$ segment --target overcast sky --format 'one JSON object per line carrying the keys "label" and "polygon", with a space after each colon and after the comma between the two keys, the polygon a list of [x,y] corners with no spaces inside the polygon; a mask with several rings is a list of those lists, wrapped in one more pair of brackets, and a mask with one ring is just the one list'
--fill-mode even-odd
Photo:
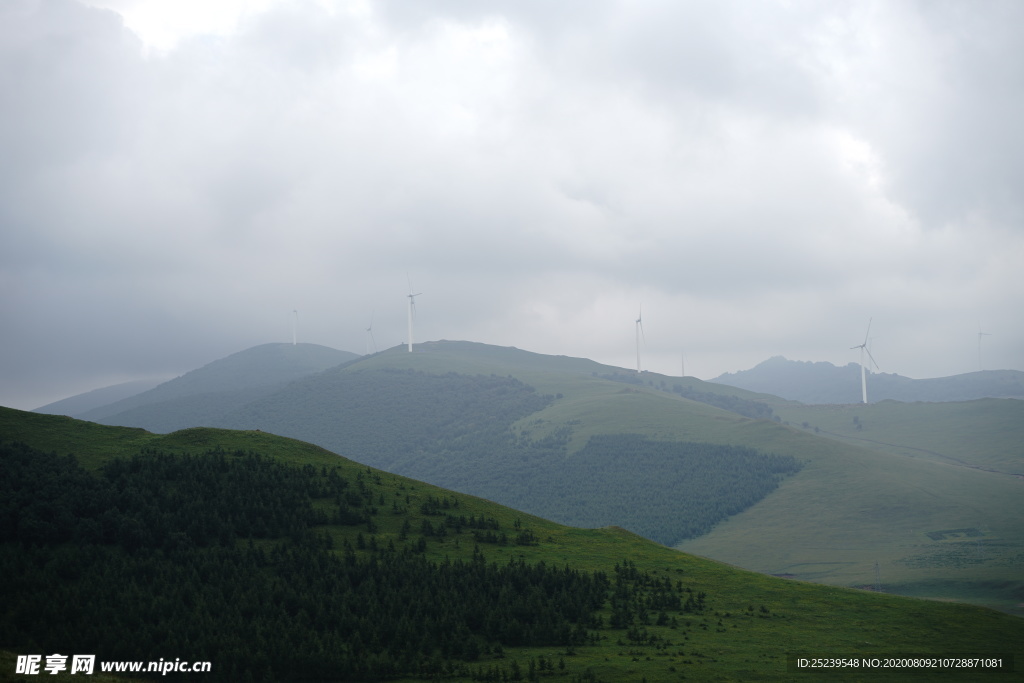
{"label": "overcast sky", "polygon": [[671,374],[711,377],[748,368],[774,355],[845,365],[856,360],[869,323],[878,370],[921,378],[965,372],[982,367],[1024,369],[1024,4],[1016,0],[834,2],[769,0],[629,2],[623,0],[347,2],[300,0],[2,0],[0,9],[0,405],[28,409],[90,389],[136,378],[172,376],[257,344],[291,341],[297,309],[299,340],[364,353],[370,324],[379,349],[405,342],[409,281],[418,293],[416,340],[465,339],[635,367],[634,321],[643,305],[645,369]]}

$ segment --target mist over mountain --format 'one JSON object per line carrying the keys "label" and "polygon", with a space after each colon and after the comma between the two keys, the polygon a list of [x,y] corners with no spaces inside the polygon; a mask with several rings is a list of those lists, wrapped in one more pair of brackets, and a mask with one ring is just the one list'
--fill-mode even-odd
{"label": "mist over mountain", "polygon": [[[809,404],[851,404],[861,402],[861,371],[859,363],[851,363],[840,367],[828,362],[814,362],[789,360],[781,356],[775,356],[748,370],[723,374],[709,381]],[[988,370],[938,378],[914,379],[891,373],[869,373],[867,379],[868,402],[891,400],[906,402],[924,401],[933,402],[964,401],[986,398],[1024,398],[1024,372],[1013,370]]]}
{"label": "mist over mountain", "polygon": [[359,358],[357,354],[315,344],[269,343],[250,348],[215,361],[139,394],[83,412],[77,417],[102,423],[141,427],[155,432],[167,432],[193,426],[208,426],[216,423],[219,415],[274,391],[292,381]]}
{"label": "mist over mountain", "polygon": [[161,384],[163,380],[146,379],[121,383],[78,394],[37,408],[32,412],[78,417],[98,408],[132,397],[149,390]]}

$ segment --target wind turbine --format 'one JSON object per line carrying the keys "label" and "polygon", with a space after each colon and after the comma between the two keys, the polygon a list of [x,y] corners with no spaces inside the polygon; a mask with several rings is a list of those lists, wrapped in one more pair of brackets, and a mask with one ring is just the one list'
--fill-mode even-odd
{"label": "wind turbine", "polygon": [[871,354],[869,349],[867,348],[870,329],[872,319],[869,319],[869,323],[863,344],[852,347],[850,349],[861,349],[860,357],[862,388],[862,402],[868,404],[866,386],[866,367],[864,359],[865,352],[873,364],[878,367]]}
{"label": "wind turbine", "polygon": [[641,374],[641,364],[640,347],[641,337],[644,336],[644,342],[645,340],[642,324],[642,304],[638,316],[635,322],[636,324],[636,343],[637,365],[637,373]]}
{"label": "wind turbine", "polygon": [[413,348],[413,323],[415,315],[415,297],[420,295],[422,293],[412,293],[411,279],[410,282],[410,294],[406,296],[409,298],[408,319],[408,352],[412,354]]}
{"label": "wind turbine", "polygon": [[370,355],[370,349],[371,343],[372,341],[373,351],[375,354],[377,351],[375,340],[372,333],[373,313],[371,313],[371,319],[369,327],[365,331],[367,335],[366,342],[366,355]]}
{"label": "wind turbine", "polygon": [[983,370],[981,352],[981,345],[983,336],[992,336],[991,333],[986,333],[981,331],[981,327],[979,322],[978,343],[978,359],[979,371]]}

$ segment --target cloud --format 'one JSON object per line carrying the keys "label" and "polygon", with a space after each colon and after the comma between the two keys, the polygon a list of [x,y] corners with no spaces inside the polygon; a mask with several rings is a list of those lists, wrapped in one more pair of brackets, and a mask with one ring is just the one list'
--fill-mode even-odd
{"label": "cloud", "polygon": [[370,315],[380,347],[404,342],[407,282],[422,291],[417,339],[464,338],[631,365],[634,312],[643,303],[651,369],[675,372],[684,348],[690,373],[707,377],[748,367],[771,355],[841,362],[872,316],[884,370],[925,377],[975,369],[977,355],[961,349],[982,323],[991,333],[991,358],[1002,366],[1023,367],[1020,209],[1021,47],[1013,34],[1021,11],[1011,2],[966,11],[956,3],[558,3],[384,3],[260,2],[209,15],[201,6],[125,0],[15,0],[0,10],[0,222],[0,311],[12,332],[4,341],[5,402],[28,408],[105,379],[180,372],[254,344],[291,338],[291,310],[300,309],[300,338],[360,352]]}
{"label": "cloud", "polygon": [[1024,141],[1016,124],[1024,104],[1024,93],[1020,86],[1024,72],[1024,49],[1015,30],[1024,18],[1024,9],[1016,2],[994,2],[979,13],[957,2],[905,3],[867,3],[852,13],[833,31],[835,56],[822,72],[829,86],[832,114],[884,153],[888,192],[918,216],[925,227],[939,227],[981,216],[999,225],[1021,225],[1020,201],[1012,197],[1024,171],[1019,153]]}

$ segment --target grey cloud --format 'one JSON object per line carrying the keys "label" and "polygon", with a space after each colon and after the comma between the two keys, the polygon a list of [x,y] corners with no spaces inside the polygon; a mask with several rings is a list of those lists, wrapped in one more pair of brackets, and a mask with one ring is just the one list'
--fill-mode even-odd
{"label": "grey cloud", "polygon": [[0,7],[0,95],[5,125],[0,130],[0,147],[8,161],[4,166],[24,171],[73,159],[81,155],[103,151],[121,141],[123,129],[131,127],[134,104],[132,90],[137,83],[139,41],[123,28],[119,17],[112,12],[86,8],[69,0],[13,0]]}
{"label": "grey cloud", "polygon": [[282,3],[247,17],[231,35],[192,37],[165,54],[148,54],[115,14],[70,3],[17,0],[0,8],[0,146],[0,221],[0,313],[5,321],[4,402],[65,383],[179,372],[248,346],[291,338],[291,310],[300,309],[300,339],[361,352],[370,315],[380,347],[404,342],[407,274],[423,292],[418,339],[461,338],[630,363],[631,320],[642,301],[653,354],[674,372],[680,345],[692,352],[691,372],[704,377],[744,368],[774,354],[844,362],[845,345],[827,332],[875,316],[889,337],[886,370],[922,375],[960,372],[943,347],[924,355],[910,342],[924,335],[951,340],[958,329],[993,320],[992,356],[1012,365],[1024,362],[1018,311],[1024,300],[1016,268],[1024,254],[1017,224],[1019,175],[1015,116],[1021,60],[1010,61],[1013,5],[999,5],[970,22],[953,22],[950,8],[902,3],[826,6],[815,3],[558,3],[430,3],[371,5],[368,16],[325,10],[319,4]]}
{"label": "grey cloud", "polygon": [[415,31],[432,22],[441,21],[452,21],[460,23],[474,23],[496,19],[506,20],[518,25],[531,34],[541,36],[547,40],[590,29],[605,20],[616,3],[605,0],[567,0],[563,2],[552,3],[541,0],[525,0],[514,3],[501,2],[497,0],[428,0],[424,2],[410,3],[392,0],[377,3],[379,14],[385,22],[403,31]]}
{"label": "grey cloud", "polygon": [[864,136],[883,153],[888,185],[893,195],[913,210],[927,226],[938,227],[979,214],[1004,225],[1020,225],[1022,217],[1016,191],[1024,177],[1021,151],[1024,147],[1019,121],[1024,111],[1024,47],[1018,31],[1024,20],[1024,7],[1015,2],[989,2],[984,9],[959,3],[906,3],[878,5],[875,12],[852,17],[851,39],[840,47],[843,67],[830,83],[838,108],[833,115]]}

